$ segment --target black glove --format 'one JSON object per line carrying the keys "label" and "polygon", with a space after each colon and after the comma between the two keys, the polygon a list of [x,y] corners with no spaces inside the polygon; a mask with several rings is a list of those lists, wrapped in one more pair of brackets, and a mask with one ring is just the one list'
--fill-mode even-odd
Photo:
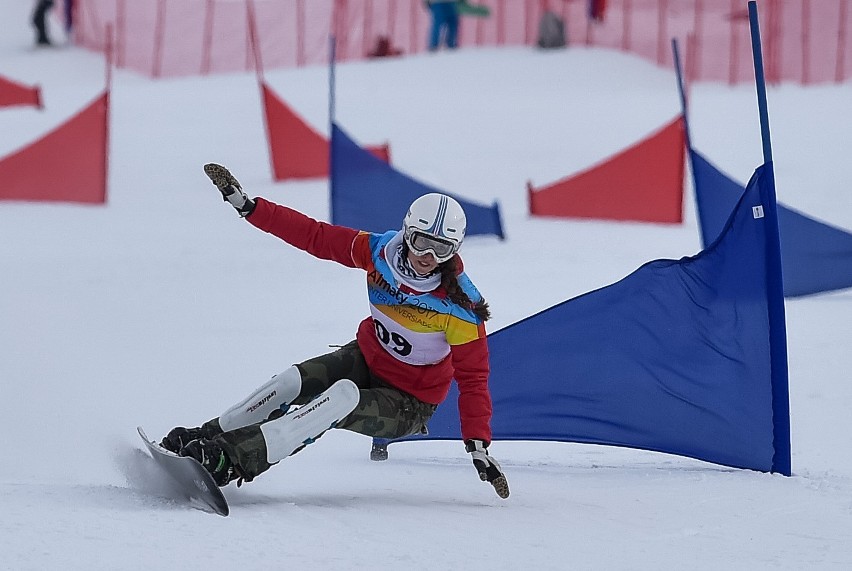
{"label": "black glove", "polygon": [[249,215],[255,209],[255,202],[247,196],[234,176],[224,167],[217,164],[211,163],[204,166],[205,172],[222,194],[224,200],[232,205],[242,217]]}
{"label": "black glove", "polygon": [[488,454],[486,442],[475,439],[470,439],[465,441],[465,450],[471,454],[473,463],[479,474],[481,481],[487,481],[492,484],[498,496],[504,499],[508,497],[510,493],[507,480],[498,462]]}

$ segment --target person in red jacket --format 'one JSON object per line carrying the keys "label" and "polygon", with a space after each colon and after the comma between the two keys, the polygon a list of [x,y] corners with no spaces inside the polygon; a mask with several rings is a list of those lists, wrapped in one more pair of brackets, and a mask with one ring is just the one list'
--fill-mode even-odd
{"label": "person in red jacket", "polygon": [[446,398],[453,378],[458,386],[462,438],[481,479],[492,484],[500,498],[509,497],[507,480],[498,462],[490,454],[492,404],[488,386],[489,358],[484,322],[491,316],[488,305],[465,273],[458,251],[465,235],[466,219],[462,207],[451,197],[437,193],[427,194],[412,202],[401,229],[376,234],[317,221],[289,208],[261,198],[250,199],[230,172],[220,165],[208,164],[204,170],[224,197],[249,223],[316,257],[366,272],[371,315],[361,322],[354,340],[335,351],[289,367],[220,415],[196,428],[176,427],[160,443],[167,450],[197,459],[213,476],[218,485],[252,480],[276,463],[316,440],[330,428],[346,429],[377,438],[396,439],[424,432],[438,404]]}

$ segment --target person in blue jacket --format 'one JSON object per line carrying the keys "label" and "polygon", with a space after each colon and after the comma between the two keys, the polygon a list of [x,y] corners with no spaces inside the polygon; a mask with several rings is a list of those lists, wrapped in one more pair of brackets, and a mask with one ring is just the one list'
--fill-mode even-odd
{"label": "person in blue jacket", "polygon": [[425,3],[431,12],[432,20],[432,25],[429,38],[429,51],[436,51],[442,43],[449,49],[455,49],[458,44],[458,37],[459,17],[457,9],[457,0],[426,0]]}

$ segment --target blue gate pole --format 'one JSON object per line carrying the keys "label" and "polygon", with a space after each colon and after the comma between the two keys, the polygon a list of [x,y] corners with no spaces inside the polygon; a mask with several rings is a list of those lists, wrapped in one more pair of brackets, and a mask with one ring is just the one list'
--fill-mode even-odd
{"label": "blue gate pole", "polygon": [[329,159],[328,172],[330,219],[331,224],[335,224],[338,218],[336,214],[335,185],[334,160],[334,147],[333,142],[335,121],[335,94],[336,90],[335,83],[336,38],[332,34],[329,38],[329,89],[328,100],[329,110],[328,153]]}
{"label": "blue gate pole", "polygon": [[688,149],[691,149],[691,143],[690,132],[687,109],[687,105],[686,90],[684,82],[680,57],[679,53],[678,42],[676,38],[672,38],[671,43],[675,70],[681,105],[682,113],[684,120],[685,136]]}
{"label": "blue gate pole", "polygon": [[748,4],[752,46],[760,123],[764,162],[768,163],[772,162],[772,152],[770,138],[764,69],[756,1],[751,0]]}
{"label": "blue gate pole", "polygon": [[752,0],[748,4],[749,17],[763,152],[765,185],[761,189],[767,202],[764,206],[767,223],[767,300],[768,304],[772,403],[773,417],[773,455],[771,471],[791,476],[791,458],[789,392],[787,349],[782,267],[775,191],[774,168],[772,159],[765,80],[756,1]]}

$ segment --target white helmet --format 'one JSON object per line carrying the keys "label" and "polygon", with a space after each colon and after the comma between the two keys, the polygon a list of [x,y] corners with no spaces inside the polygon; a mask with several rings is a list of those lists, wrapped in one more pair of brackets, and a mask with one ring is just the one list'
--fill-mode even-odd
{"label": "white helmet", "polygon": [[447,262],[459,249],[466,231],[466,216],[460,204],[449,196],[438,193],[431,193],[420,197],[412,203],[404,219],[403,227],[405,242],[416,255],[431,253],[439,263]]}

